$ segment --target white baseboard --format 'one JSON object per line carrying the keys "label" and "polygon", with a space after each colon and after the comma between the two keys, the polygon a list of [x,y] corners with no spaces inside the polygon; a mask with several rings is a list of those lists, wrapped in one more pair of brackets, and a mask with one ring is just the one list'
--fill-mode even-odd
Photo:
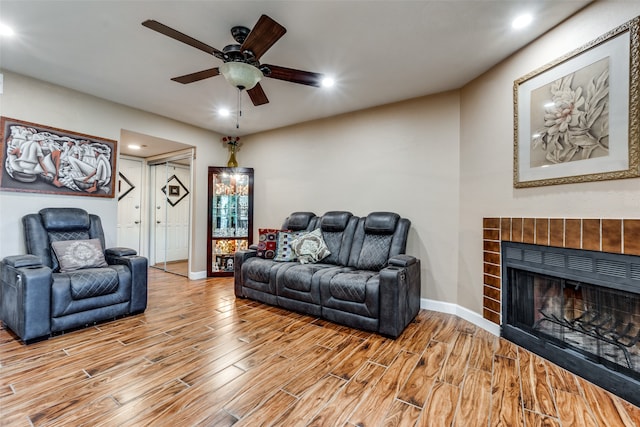
{"label": "white baseboard", "polygon": [[462,318],[487,331],[497,336],[500,336],[500,326],[483,318],[482,316],[466,308],[460,306],[456,304],[444,302],[422,298],[421,301],[420,307],[424,309],[431,310],[448,314],[452,314]]}
{"label": "white baseboard", "polygon": [[207,277],[207,272],[205,271],[202,271],[198,272],[189,272],[189,274],[188,276],[190,280],[195,280],[206,279]]}

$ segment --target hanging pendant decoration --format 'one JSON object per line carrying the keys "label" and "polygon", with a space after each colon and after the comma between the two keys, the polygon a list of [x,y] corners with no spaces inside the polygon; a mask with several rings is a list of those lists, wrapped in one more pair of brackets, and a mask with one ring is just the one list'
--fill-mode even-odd
{"label": "hanging pendant decoration", "polygon": [[238,163],[236,157],[236,152],[239,151],[241,145],[240,141],[240,137],[227,136],[222,138],[222,142],[228,149],[230,154],[229,159],[227,163],[227,167],[234,167],[232,168],[238,167]]}

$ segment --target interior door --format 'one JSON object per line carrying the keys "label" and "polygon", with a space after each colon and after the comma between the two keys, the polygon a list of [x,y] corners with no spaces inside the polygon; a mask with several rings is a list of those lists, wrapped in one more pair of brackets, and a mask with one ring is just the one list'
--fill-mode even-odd
{"label": "interior door", "polygon": [[119,162],[118,187],[118,211],[117,234],[117,246],[131,248],[141,255],[142,202],[141,197],[143,170],[143,163],[142,159],[137,159],[121,158]]}
{"label": "interior door", "polygon": [[189,188],[190,169],[182,164],[167,164],[167,175],[165,191],[164,218],[165,222],[164,227],[166,231],[166,246],[165,259],[167,263],[172,262],[184,262],[188,259],[189,227],[190,227],[189,214],[190,192]]}
{"label": "interior door", "polygon": [[173,273],[188,276],[189,268],[190,222],[191,212],[191,170],[190,157],[174,159],[168,161],[150,164],[151,198],[151,207],[150,218],[152,222],[151,233],[151,266]]}
{"label": "interior door", "polygon": [[166,255],[167,241],[166,220],[166,199],[162,191],[163,186],[166,184],[168,170],[166,163],[152,165],[150,168],[150,176],[152,184],[153,192],[151,216],[152,224],[152,260],[151,265],[162,269],[166,269]]}

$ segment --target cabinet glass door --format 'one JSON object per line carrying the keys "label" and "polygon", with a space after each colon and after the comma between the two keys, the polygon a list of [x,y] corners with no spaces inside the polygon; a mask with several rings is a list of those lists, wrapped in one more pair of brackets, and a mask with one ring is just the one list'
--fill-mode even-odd
{"label": "cabinet glass door", "polygon": [[235,168],[209,167],[209,223],[208,230],[209,236],[208,259],[209,276],[221,276],[232,275],[234,271],[234,253],[239,250],[246,249],[252,240],[252,202],[253,170],[249,168]]}

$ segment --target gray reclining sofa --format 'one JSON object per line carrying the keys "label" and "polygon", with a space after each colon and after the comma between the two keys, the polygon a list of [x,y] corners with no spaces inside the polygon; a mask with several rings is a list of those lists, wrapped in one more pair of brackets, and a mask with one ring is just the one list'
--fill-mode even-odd
{"label": "gray reclining sofa", "polygon": [[374,212],[365,217],[357,217],[346,211],[331,211],[319,217],[310,212],[295,212],[285,219],[281,229],[296,232],[308,232],[319,229],[330,254],[316,263],[284,262],[259,257],[255,245],[247,250],[236,252],[234,261],[236,266],[234,285],[236,296],[248,298],[325,319],[351,327],[374,332],[394,338],[398,337],[420,310],[420,259],[405,254],[410,221],[392,212]]}
{"label": "gray reclining sofa", "polygon": [[[133,249],[117,247],[104,250],[105,242],[100,218],[81,209],[73,208],[48,208],[22,218],[28,254],[5,257],[0,263],[0,319],[21,339],[26,343],[44,339],[55,333],[69,330],[130,314],[142,313],[147,307],[147,259],[137,255]],[[59,249],[62,259],[57,257],[54,246]]]}

